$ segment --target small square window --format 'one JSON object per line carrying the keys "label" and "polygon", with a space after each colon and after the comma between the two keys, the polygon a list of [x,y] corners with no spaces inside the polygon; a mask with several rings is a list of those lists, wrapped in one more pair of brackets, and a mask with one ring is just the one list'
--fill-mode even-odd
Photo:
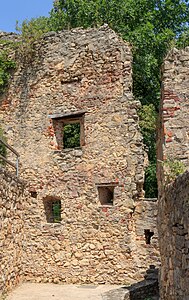
{"label": "small square window", "polygon": [[114,190],[115,186],[98,186],[98,192],[99,198],[101,205],[113,205],[114,195]]}
{"label": "small square window", "polygon": [[51,199],[47,198],[49,199],[44,199],[44,205],[46,217],[47,222],[50,223],[60,223],[61,221],[61,201],[59,200]]}

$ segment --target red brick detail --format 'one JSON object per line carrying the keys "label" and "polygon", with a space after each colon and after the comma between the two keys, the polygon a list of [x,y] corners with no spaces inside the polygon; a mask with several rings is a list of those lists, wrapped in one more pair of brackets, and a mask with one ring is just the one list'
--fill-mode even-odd
{"label": "red brick detail", "polygon": [[107,212],[108,210],[108,208],[107,207],[103,207],[102,210],[103,212]]}
{"label": "red brick detail", "polygon": [[167,135],[170,137],[174,136],[172,135],[174,134],[170,131],[166,133],[168,134]]}
{"label": "red brick detail", "polygon": [[77,205],[77,209],[81,209],[83,206],[81,203]]}
{"label": "red brick detail", "polygon": [[172,137],[171,139],[170,137],[166,139],[166,143],[172,142]]}

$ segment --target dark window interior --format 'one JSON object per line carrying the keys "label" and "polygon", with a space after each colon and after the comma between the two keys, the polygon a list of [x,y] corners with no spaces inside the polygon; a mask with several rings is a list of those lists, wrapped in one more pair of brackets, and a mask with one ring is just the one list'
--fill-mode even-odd
{"label": "dark window interior", "polygon": [[113,205],[114,195],[114,186],[98,186],[98,190],[99,198],[101,205]]}
{"label": "dark window interior", "polygon": [[152,231],[149,230],[151,229],[145,229],[144,232],[145,236],[146,244],[151,244],[151,239],[154,234],[154,232]]}

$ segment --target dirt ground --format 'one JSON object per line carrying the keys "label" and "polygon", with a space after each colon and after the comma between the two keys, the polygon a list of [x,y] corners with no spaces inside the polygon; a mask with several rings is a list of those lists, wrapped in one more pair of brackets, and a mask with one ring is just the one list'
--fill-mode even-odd
{"label": "dirt ground", "polygon": [[20,286],[7,296],[6,299],[7,300],[52,300],[103,300],[107,299],[106,294],[108,291],[115,290],[121,287],[116,285],[81,285],[83,286],[77,285],[63,285],[47,284],[25,283]]}

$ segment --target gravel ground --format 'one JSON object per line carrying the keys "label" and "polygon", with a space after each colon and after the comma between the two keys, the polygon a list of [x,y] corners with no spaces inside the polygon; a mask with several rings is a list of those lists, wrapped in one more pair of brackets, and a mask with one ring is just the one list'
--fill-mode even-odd
{"label": "gravel ground", "polygon": [[9,294],[6,300],[63,300],[103,300],[106,292],[120,288],[122,286],[114,285],[101,285],[97,286],[93,285],[81,285],[83,286],[75,285],[63,285],[47,284],[25,283],[18,287],[13,292]]}

